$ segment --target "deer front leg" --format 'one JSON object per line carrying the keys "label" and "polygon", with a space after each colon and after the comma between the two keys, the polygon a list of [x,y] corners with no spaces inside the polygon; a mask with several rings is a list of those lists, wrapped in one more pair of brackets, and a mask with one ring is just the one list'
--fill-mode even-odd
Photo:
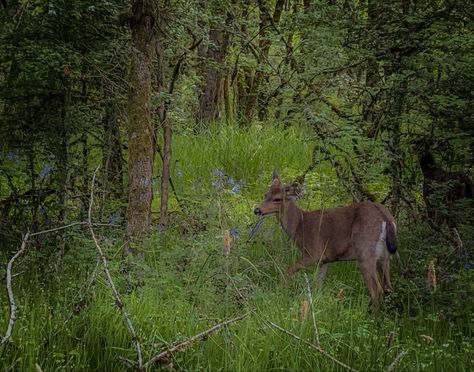
{"label": "deer front leg", "polygon": [[322,289],[326,276],[329,265],[329,264],[325,263],[327,264],[320,264],[319,266],[317,280],[317,287],[318,289]]}
{"label": "deer front leg", "polygon": [[289,286],[289,282],[292,275],[300,270],[309,266],[314,263],[314,259],[310,256],[306,255],[303,255],[288,269],[285,278],[285,287],[288,288]]}

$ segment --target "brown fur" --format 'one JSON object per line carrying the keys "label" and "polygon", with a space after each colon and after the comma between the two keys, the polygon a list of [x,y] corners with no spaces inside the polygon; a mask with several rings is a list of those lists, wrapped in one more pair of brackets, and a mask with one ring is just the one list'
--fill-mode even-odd
{"label": "brown fur", "polygon": [[[281,184],[278,174],[274,173],[274,180],[263,202],[255,209],[255,214],[262,215],[276,213],[284,230],[302,253],[301,257],[287,270],[286,284],[292,275],[298,271],[314,264],[324,265],[332,262],[346,260],[357,260],[365,282],[370,292],[372,303],[372,312],[377,313],[379,309],[379,303],[384,291],[392,291],[389,274],[389,253],[385,245],[382,250],[377,250],[377,244],[381,236],[382,224],[386,222],[385,239],[395,239],[394,227],[395,221],[388,210],[381,204],[369,202],[362,202],[345,207],[306,211],[298,208],[293,199],[298,193],[299,187],[295,184],[288,186]],[[395,249],[395,242],[391,241],[392,249]],[[325,266],[320,269],[325,272]]]}

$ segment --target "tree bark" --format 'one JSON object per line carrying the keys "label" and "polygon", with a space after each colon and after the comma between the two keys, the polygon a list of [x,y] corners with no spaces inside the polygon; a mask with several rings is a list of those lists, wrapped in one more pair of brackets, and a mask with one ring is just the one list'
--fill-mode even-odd
{"label": "tree bark", "polygon": [[265,65],[267,64],[271,43],[269,36],[269,30],[271,26],[275,27],[279,24],[285,3],[285,0],[277,0],[272,14],[271,12],[268,0],[259,0],[258,5],[260,14],[259,31],[259,62],[253,78],[252,84],[247,95],[247,106],[245,109],[245,116],[248,121],[252,120],[257,112],[260,120],[264,120],[267,115],[267,106],[268,100],[265,99],[265,94],[261,88],[263,84],[268,78],[268,74],[265,70]]}
{"label": "tree bark", "polygon": [[[206,127],[208,123],[219,118],[221,114],[225,111],[225,91],[226,87],[224,82],[227,71],[224,65],[229,47],[230,33],[225,29],[230,27],[233,15],[230,9],[226,14],[222,12],[225,17],[225,24],[212,24],[209,31],[209,44],[206,55],[207,59],[210,63],[204,70],[205,75],[203,88],[199,96],[199,108],[197,114],[197,122],[202,127]],[[203,53],[204,47],[198,50],[198,55]],[[204,27],[201,23],[200,27]]]}
{"label": "tree bark", "polygon": [[[154,151],[155,143],[149,103],[151,90],[151,70],[152,49],[154,45],[154,35],[153,30],[154,20],[151,0],[135,0],[132,7],[131,27],[132,31],[132,47],[131,66],[129,78],[128,107],[128,119],[129,155],[128,168],[129,172],[128,193],[128,205],[126,213],[126,235],[129,241],[134,240],[141,240],[148,234],[151,220],[152,182]],[[132,253],[138,253],[127,244],[124,250],[124,255],[127,256]],[[137,254],[143,259],[143,253]]]}
{"label": "tree bark", "polygon": [[[58,161],[58,166],[60,177],[60,204],[59,219],[62,224],[66,224],[68,217],[68,211],[69,193],[71,172],[70,169],[70,135],[69,110],[71,103],[71,94],[70,83],[67,78],[64,82],[63,99],[61,110],[61,143]],[[66,248],[66,238],[65,233],[61,233],[59,240],[59,248],[61,256],[64,256]]]}
{"label": "tree bark", "polygon": [[[224,96],[223,92],[224,86],[224,74],[221,67],[224,63],[228,48],[229,42],[229,35],[225,31],[223,25],[214,25],[210,28],[209,35],[210,44],[207,53],[207,59],[211,61],[212,65],[207,68],[205,74],[205,79],[203,88],[199,98],[199,107],[197,115],[197,120],[199,125],[203,126],[219,118],[224,104]],[[226,23],[230,20],[228,17]]]}
{"label": "tree bark", "polygon": [[102,167],[104,176],[103,183],[103,192],[105,196],[109,196],[115,199],[120,199],[123,195],[123,180],[122,157],[122,143],[120,134],[119,117],[118,108],[116,104],[111,102],[106,109],[106,114],[103,122],[105,138],[103,152]]}

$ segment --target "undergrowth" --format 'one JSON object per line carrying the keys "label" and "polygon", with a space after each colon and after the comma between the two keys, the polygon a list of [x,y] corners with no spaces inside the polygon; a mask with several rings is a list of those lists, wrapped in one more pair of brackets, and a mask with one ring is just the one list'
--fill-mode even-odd
{"label": "undergrowth", "polygon": [[[157,352],[200,332],[225,319],[249,312],[247,318],[216,333],[167,359],[157,366],[157,370],[262,371],[344,370],[341,366],[295,339],[270,327],[272,322],[313,343],[317,341],[311,313],[314,312],[322,348],[340,361],[358,370],[384,370],[403,352],[397,370],[461,371],[470,369],[474,362],[473,273],[456,254],[446,255],[450,248],[423,225],[414,228],[400,220],[399,249],[402,265],[392,259],[392,278],[395,290],[385,301],[381,315],[374,317],[368,314],[369,296],[354,262],[332,264],[323,289],[315,289],[317,269],[311,268],[296,275],[290,289],[283,286],[283,273],[297,254],[272,217],[257,225],[251,209],[263,197],[273,169],[277,169],[285,180],[293,180],[309,163],[314,142],[306,130],[295,127],[284,130],[255,126],[247,130],[225,126],[201,135],[176,135],[174,142],[175,160],[172,173],[178,199],[172,196],[170,227],[165,231],[154,230],[142,247],[146,253],[143,287],[128,292],[120,267],[123,235],[103,229],[98,230],[100,242],[107,254],[112,272],[137,331],[146,360]],[[0,368],[4,371],[32,371],[37,363],[45,371],[62,370],[107,371],[127,369],[124,359],[136,360],[132,341],[97,262],[95,246],[85,230],[69,230],[67,255],[60,261],[55,254],[50,254],[46,265],[44,252],[35,243],[15,267],[14,291],[19,309],[11,342],[0,348]],[[347,197],[329,165],[322,162],[308,177],[300,204],[304,208],[329,207],[347,203]],[[437,291],[430,291],[426,285],[426,267],[431,260],[436,260],[440,275]],[[305,317],[300,314],[303,303],[308,300],[304,275],[308,275],[315,307]],[[8,318],[7,294],[1,293],[0,325],[5,329]],[[223,234],[228,229],[233,239],[229,254],[223,255]],[[370,185],[381,194],[386,187],[383,177]],[[466,247],[471,250],[472,237],[466,228]],[[55,236],[43,240],[41,247],[54,244]],[[10,257],[2,254],[1,261],[3,268]],[[153,206],[156,211],[160,200],[156,197]]]}

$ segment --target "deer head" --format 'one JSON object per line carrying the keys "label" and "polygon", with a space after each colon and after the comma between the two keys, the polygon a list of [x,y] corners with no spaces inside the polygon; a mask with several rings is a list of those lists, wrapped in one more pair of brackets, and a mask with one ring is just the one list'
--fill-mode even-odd
{"label": "deer head", "polygon": [[265,215],[275,213],[280,213],[285,204],[295,199],[301,192],[301,188],[298,183],[294,183],[291,185],[286,185],[282,184],[279,176],[277,172],[273,170],[272,176],[273,180],[269,190],[265,195],[264,199],[254,210],[255,215]]}

